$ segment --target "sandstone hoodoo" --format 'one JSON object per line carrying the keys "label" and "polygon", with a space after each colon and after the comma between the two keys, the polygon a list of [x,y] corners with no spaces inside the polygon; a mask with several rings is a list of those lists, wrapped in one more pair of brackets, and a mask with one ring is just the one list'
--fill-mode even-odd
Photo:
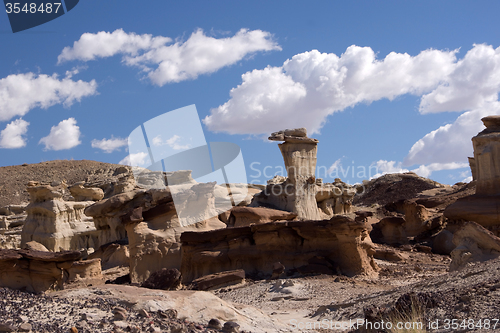
{"label": "sandstone hoodoo", "polygon": [[21,247],[30,241],[37,241],[52,251],[69,250],[79,250],[85,248],[95,248],[108,241],[104,235],[97,231],[91,218],[84,214],[84,209],[95,202],[91,201],[67,201],[63,199],[64,192],[67,186],[63,183],[49,185],[36,182],[29,182],[27,189],[30,195],[30,204],[26,207],[27,217],[21,235]]}
{"label": "sandstone hoodoo", "polygon": [[356,193],[355,188],[344,183],[338,179],[332,184],[323,184],[322,180],[315,177],[317,158],[317,139],[307,137],[307,132],[305,128],[296,128],[272,133],[268,140],[285,142],[278,145],[283,157],[288,177],[279,176],[272,179],[263,191],[255,196],[250,206],[256,207],[262,206],[295,213],[300,220],[319,220],[331,217],[336,214],[342,214],[351,212],[352,199]]}
{"label": "sandstone hoodoo", "polygon": [[500,235],[500,162],[500,124],[500,116],[490,116],[482,118],[485,129],[472,139],[474,151],[474,157],[469,159],[470,164],[476,184],[476,194],[458,200],[445,209],[444,215],[451,220],[459,220],[474,221],[498,235]]}

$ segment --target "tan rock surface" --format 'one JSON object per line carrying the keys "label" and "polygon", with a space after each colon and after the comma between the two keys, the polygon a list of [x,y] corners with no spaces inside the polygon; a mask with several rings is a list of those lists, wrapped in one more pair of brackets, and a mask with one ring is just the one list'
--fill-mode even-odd
{"label": "tan rock surface", "polygon": [[76,298],[81,299],[102,297],[103,292],[108,299],[113,299],[129,306],[135,310],[143,309],[150,313],[172,309],[176,310],[179,318],[184,318],[189,321],[207,324],[211,318],[216,318],[224,322],[231,321],[237,322],[242,330],[253,331],[257,328],[263,332],[275,333],[292,331],[288,325],[268,315],[262,311],[252,306],[232,304],[221,299],[209,292],[201,291],[174,291],[152,290],[138,287],[115,285],[104,285],[97,288],[87,288],[75,290],[65,290],[54,293],[58,297],[71,299]]}
{"label": "tan rock surface", "polygon": [[49,290],[57,290],[72,285],[73,287],[99,284],[104,283],[101,273],[100,259],[88,261],[77,261],[82,255],[78,252],[74,251],[56,252],[52,252],[28,250],[0,250],[0,287],[8,287],[14,289],[23,289],[28,291],[37,293]]}
{"label": "tan rock surface", "polygon": [[[150,274],[165,268],[180,268],[181,255],[179,242],[181,233],[187,230],[196,231],[204,231],[225,228],[226,224],[220,221],[215,206],[215,184],[211,183],[203,184],[192,183],[179,185],[171,185],[167,188],[161,189],[140,190],[119,194],[100,201],[84,210],[86,214],[93,217],[97,227],[120,231],[127,235],[129,243],[128,247],[131,282],[138,283],[144,282]],[[176,206],[173,201],[171,190],[184,190],[186,194],[186,200],[203,192],[203,201],[191,199],[191,204],[200,204],[197,217],[202,221],[185,226],[181,222],[177,215]]]}
{"label": "tan rock surface", "polygon": [[369,276],[376,275],[377,267],[373,260],[373,251],[366,224],[362,222],[357,222],[342,216],[336,216],[330,220],[316,221],[298,221],[274,222],[263,224],[256,224],[248,227],[230,228],[198,233],[186,232],[181,235],[182,247],[182,261],[181,272],[183,276],[183,282],[187,283],[199,277],[219,272],[237,269],[244,269],[247,274],[266,276],[271,276],[274,262],[281,262],[288,270],[310,264],[314,257],[324,257],[326,261],[334,264],[341,273],[350,276],[362,274]]}
{"label": "tan rock surface", "polygon": [[315,173],[317,157],[317,146],[318,140],[307,138],[305,129],[301,129],[285,130],[271,134],[268,140],[279,141],[286,141],[278,145],[282,154],[287,172],[287,179],[284,183],[269,184],[264,191],[255,196],[251,206],[264,206],[271,207],[297,214],[299,219],[310,220],[320,220],[321,216],[316,201],[316,186]]}
{"label": "tan rock surface", "polygon": [[489,116],[481,119],[487,128],[471,139],[472,140],[474,151],[474,157],[469,160],[476,184],[476,192],[474,195],[460,199],[445,209],[444,215],[451,220],[459,220],[474,221],[494,232],[496,235],[500,235],[500,162],[500,121],[500,116]]}
{"label": "tan rock surface", "polygon": [[73,184],[69,189],[71,194],[74,197],[75,201],[98,201],[104,198],[104,191],[100,188],[94,188],[84,187],[84,181]]}
{"label": "tan rock surface", "polygon": [[229,225],[236,227],[244,226],[248,226],[252,224],[261,224],[275,221],[286,220],[294,220],[297,216],[296,214],[284,211],[278,210],[262,207],[234,207],[230,212]]}
{"label": "tan rock surface", "polygon": [[471,263],[485,261],[494,259],[500,256],[500,238],[478,224],[473,222],[465,222],[461,228],[453,234],[453,242],[456,247],[451,253],[452,261],[450,265],[450,271],[453,271],[465,268]]}
{"label": "tan rock surface", "polygon": [[52,251],[67,250],[75,250],[83,248],[94,248],[107,241],[97,232],[92,219],[84,215],[84,208],[94,202],[76,202],[63,200],[64,189],[64,185],[59,185],[54,187],[50,185],[40,185],[34,181],[27,189],[30,194],[31,198],[30,204],[26,207],[27,217],[21,235],[21,247],[30,241],[37,241]]}

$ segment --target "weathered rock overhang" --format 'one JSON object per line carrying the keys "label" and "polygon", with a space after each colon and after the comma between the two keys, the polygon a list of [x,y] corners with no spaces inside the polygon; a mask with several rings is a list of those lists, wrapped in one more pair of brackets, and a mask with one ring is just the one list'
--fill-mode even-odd
{"label": "weathered rock overhang", "polygon": [[279,262],[283,264],[287,271],[309,265],[319,259],[332,264],[334,273],[339,273],[349,276],[361,275],[376,276],[378,268],[374,261],[372,246],[368,236],[369,228],[365,222],[353,220],[344,216],[334,216],[331,220],[274,222],[263,224],[201,232],[185,232],[181,235],[182,253],[181,271],[183,278],[183,283],[188,283],[197,278],[206,275],[229,270],[244,269],[247,274],[256,275],[271,275],[274,263]]}

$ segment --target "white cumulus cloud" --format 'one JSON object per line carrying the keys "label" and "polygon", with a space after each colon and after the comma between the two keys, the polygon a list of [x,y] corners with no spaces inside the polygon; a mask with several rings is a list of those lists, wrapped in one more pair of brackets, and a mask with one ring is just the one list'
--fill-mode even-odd
{"label": "white cumulus cloud", "polygon": [[268,31],[240,29],[234,36],[220,39],[208,36],[200,28],[196,31],[185,41],[178,40],[174,44],[172,38],[147,34],[139,35],[132,33],[126,33],[121,28],[111,33],[102,31],[94,34],[90,33],[83,34],[78,41],[75,41],[72,47],[65,47],[57,59],[59,63],[72,60],[78,60],[87,61],[119,54],[123,55],[122,62],[130,66],[136,66],[146,73],[151,82],[159,86],[172,82],[177,82],[189,79],[196,79],[199,75],[212,73],[223,67],[234,64],[250,54],[261,51],[282,50],[272,37]]}
{"label": "white cumulus cloud", "polygon": [[434,171],[448,170],[452,170],[470,167],[468,163],[462,163],[452,162],[450,163],[432,163],[428,165],[421,165],[417,168],[413,170],[412,171],[416,173],[417,175],[429,178]]}
{"label": "white cumulus cloud", "polygon": [[187,144],[183,145],[179,142],[181,142],[181,137],[177,135],[174,135],[170,138],[164,141],[162,140],[161,135],[159,135],[154,138],[153,138],[152,142],[154,146],[161,146],[166,145],[175,150],[182,150],[189,149],[191,144]]}
{"label": "white cumulus cloud", "polygon": [[[371,164],[370,168],[370,175],[370,179],[375,178],[377,178],[385,174],[398,173],[402,173],[409,172],[409,170],[404,168],[402,168],[402,163],[400,162],[383,160],[379,160]],[[374,172],[376,173],[373,176],[371,173]]]}
{"label": "white cumulus cloud", "polygon": [[150,160],[148,154],[144,152],[137,152],[139,153],[134,153],[130,154],[120,161],[118,164],[120,164],[132,166],[144,166],[150,163]]}
{"label": "white cumulus cloud", "polygon": [[423,164],[460,162],[465,163],[468,157],[473,156],[473,152],[471,138],[476,135],[485,128],[480,118],[490,115],[500,115],[500,102],[494,102],[484,105],[483,107],[463,113],[453,123],[444,125],[433,131],[427,134],[413,145],[404,160],[404,165],[410,166]]}
{"label": "white cumulus cloud", "polygon": [[59,80],[57,73],[51,76],[43,74],[38,75],[30,72],[22,74],[13,74],[1,79],[0,80],[0,121],[6,121],[17,116],[23,116],[35,107],[47,108],[57,104],[62,104],[67,107],[71,106],[75,101],[79,101],[84,97],[97,94],[97,84],[94,80],[87,82],[81,80],[75,81],[71,79],[71,75]]}
{"label": "white cumulus cloud", "polygon": [[101,140],[94,139],[91,143],[92,148],[97,148],[102,150],[107,153],[110,153],[116,150],[120,150],[120,148],[128,145],[128,141],[127,139],[117,138],[111,137],[110,139],[106,139],[104,138]]}
{"label": "white cumulus cloud", "polygon": [[371,175],[371,179],[379,177],[385,174],[399,173],[403,173],[411,171],[422,177],[429,178],[434,171],[449,170],[459,169],[469,167],[468,163],[458,163],[454,162],[448,163],[433,163],[426,165],[421,165],[414,169],[410,170],[402,166],[402,162],[390,161],[384,160],[380,160],[373,163],[370,167],[370,171],[375,170],[377,174]]}
{"label": "white cumulus cloud", "polygon": [[76,124],[76,120],[73,118],[69,118],[60,122],[58,125],[52,127],[48,136],[42,138],[39,142],[45,145],[45,150],[61,150],[73,148],[81,143],[79,139],[81,133],[79,128]]}
{"label": "white cumulus cloud", "polygon": [[340,57],[335,54],[320,53],[316,50],[295,55],[279,67],[270,67],[260,70],[253,70],[242,75],[242,83],[230,91],[231,100],[211,111],[211,115],[205,117],[204,122],[211,131],[226,132],[232,134],[265,134],[276,130],[276,124],[280,123],[280,128],[306,127],[309,133],[318,133],[329,115],[362,102],[368,103],[385,98],[391,100],[403,94],[423,95],[432,91],[452,73],[456,65],[456,51],[426,50],[415,56],[392,52],[383,59],[378,60],[375,53],[370,47],[361,47],[352,45]]}
{"label": "white cumulus cloud", "polygon": [[1,131],[0,136],[0,148],[9,148],[11,149],[16,148],[20,148],[26,146],[26,140],[24,136],[27,132],[28,124],[30,123],[22,119],[16,119],[7,125],[5,129]]}
{"label": "white cumulus cloud", "polygon": [[462,111],[471,110],[483,107],[484,105],[498,100],[498,94],[500,90],[500,46],[496,49],[489,45],[479,44],[468,51],[464,57],[455,64],[454,69],[446,79],[441,82],[438,87],[428,94],[424,95],[421,100],[420,109],[421,113],[428,113],[450,111]]}

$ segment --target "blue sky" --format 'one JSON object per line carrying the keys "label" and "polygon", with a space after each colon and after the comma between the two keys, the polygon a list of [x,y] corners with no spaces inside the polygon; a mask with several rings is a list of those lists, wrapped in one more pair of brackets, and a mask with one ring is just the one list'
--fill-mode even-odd
{"label": "blue sky", "polygon": [[[292,127],[307,127],[310,136],[318,139],[318,176],[329,182],[337,176],[353,184],[378,173],[411,170],[440,182],[452,184],[470,176],[466,157],[472,155],[471,137],[483,128],[479,118],[491,114],[500,114],[498,95],[500,88],[500,3],[493,1],[344,1],[182,1],[111,1],[83,0],[66,15],[40,26],[13,34],[6,13],[0,13],[0,140],[1,166],[61,159],[87,159],[113,163],[124,162],[128,154],[126,139],[134,129],[151,119],[172,110],[195,104],[208,142],[232,142],[241,146],[249,181],[264,182],[268,177],[282,172],[283,163],[277,144],[263,139],[270,132]],[[190,148],[187,136],[169,131],[155,141],[179,151]]]}

